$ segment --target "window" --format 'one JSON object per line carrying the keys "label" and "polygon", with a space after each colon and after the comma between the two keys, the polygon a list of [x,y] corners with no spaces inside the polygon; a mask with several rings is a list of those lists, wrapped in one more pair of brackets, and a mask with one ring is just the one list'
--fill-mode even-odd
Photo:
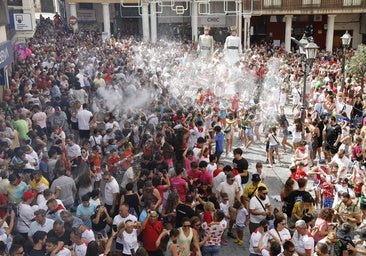
{"label": "window", "polygon": [[268,7],[281,6],[281,0],[264,0],[264,7]]}
{"label": "window", "polygon": [[343,5],[346,6],[357,6],[361,5],[361,0],[343,0]]}
{"label": "window", "polygon": [[321,4],[321,0],[302,0],[302,4],[305,5],[319,5]]}
{"label": "window", "polygon": [[53,0],[41,0],[41,12],[50,13],[54,13],[55,11],[54,9]]}
{"label": "window", "polygon": [[83,9],[92,10],[93,8],[93,3],[79,3],[79,9]]}

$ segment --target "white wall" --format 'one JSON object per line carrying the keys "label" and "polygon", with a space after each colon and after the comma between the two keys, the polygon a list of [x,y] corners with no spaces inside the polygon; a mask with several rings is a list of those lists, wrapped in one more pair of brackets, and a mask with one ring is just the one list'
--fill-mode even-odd
{"label": "white wall", "polygon": [[352,44],[352,48],[357,48],[358,45],[362,43],[362,34],[358,33],[360,32],[360,14],[338,14],[335,18],[335,25],[334,29],[337,30],[352,30],[353,32],[351,44]]}

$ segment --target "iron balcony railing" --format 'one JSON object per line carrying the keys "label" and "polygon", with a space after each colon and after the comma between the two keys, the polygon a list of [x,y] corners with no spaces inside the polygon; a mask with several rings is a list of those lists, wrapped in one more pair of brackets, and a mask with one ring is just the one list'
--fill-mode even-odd
{"label": "iron balcony railing", "polygon": [[366,10],[366,0],[243,0],[243,5],[244,9],[248,10],[252,8],[254,13],[263,12],[279,11],[284,12],[300,12],[305,11],[324,12],[333,12],[331,11],[340,12],[357,12]]}

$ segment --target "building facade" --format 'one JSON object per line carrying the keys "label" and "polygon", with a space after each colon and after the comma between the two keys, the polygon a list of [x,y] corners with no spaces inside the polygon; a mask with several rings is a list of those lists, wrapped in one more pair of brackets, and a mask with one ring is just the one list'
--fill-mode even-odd
{"label": "building facade", "polygon": [[[366,41],[366,0],[235,0],[189,0],[183,1],[166,0],[34,0],[35,13],[58,12],[74,30],[89,30],[101,32],[107,37],[118,34],[125,35],[141,35],[144,41],[154,43],[161,38],[178,39],[189,41],[196,41],[204,26],[210,26],[212,35],[216,41],[223,42],[228,34],[228,28],[233,25],[239,28],[238,32],[242,39],[244,49],[248,48],[251,43],[271,42],[277,45],[283,45],[287,51],[291,51],[291,36],[300,39],[306,28],[310,29],[315,41],[320,47],[330,51],[341,46],[341,37],[347,29],[352,36],[352,46],[354,47]],[[9,9],[13,7],[11,3],[33,1],[29,0],[8,0]]]}

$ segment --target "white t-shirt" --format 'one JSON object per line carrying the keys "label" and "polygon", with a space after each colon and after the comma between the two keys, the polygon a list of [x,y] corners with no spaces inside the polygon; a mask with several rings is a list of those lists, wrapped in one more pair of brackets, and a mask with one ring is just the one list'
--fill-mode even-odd
{"label": "white t-shirt", "polygon": [[[249,208],[249,212],[250,210],[254,210],[260,212],[261,212],[265,211],[264,207],[265,208],[267,209],[268,205],[269,207],[270,205],[269,197],[267,195],[265,200],[263,200],[256,196],[254,196],[250,199]],[[263,215],[254,215],[250,213],[250,221],[253,223],[259,223],[266,217]],[[260,199],[261,203],[259,201]],[[262,205],[263,203],[263,207]]]}
{"label": "white t-shirt", "polygon": [[86,243],[83,243],[79,245],[75,244],[74,245],[74,251],[76,256],[86,256],[87,247]]}
{"label": "white t-shirt", "polygon": [[208,163],[207,168],[207,173],[208,171],[211,175],[212,177],[213,175],[214,170],[218,169],[217,168],[217,164],[215,162],[214,164]]}
{"label": "white t-shirt", "polygon": [[[257,230],[255,230],[251,235],[250,240],[249,251],[251,254],[262,255],[261,253],[258,253],[253,250],[256,248],[258,248],[259,241],[261,237],[261,233]],[[270,236],[267,234],[266,233],[263,239],[262,247],[265,248],[267,247]]]}
{"label": "white t-shirt", "polygon": [[305,253],[305,250],[310,249],[311,249],[311,255],[315,254],[314,253],[314,239],[310,233],[304,235],[300,235],[299,237],[297,230],[293,233],[292,242],[294,243],[296,250],[297,251],[301,253]]}
{"label": "white t-shirt", "polygon": [[136,252],[139,246],[137,236],[137,230],[135,229],[131,232],[133,233],[128,233],[125,231],[123,231],[123,237],[122,241],[123,247],[123,254],[130,255],[131,253],[131,249],[132,249]]}
{"label": "white t-shirt", "polygon": [[[116,215],[113,220],[113,224],[112,224],[113,226],[116,225],[118,229],[118,225],[119,227],[120,223],[125,222],[128,220],[130,220],[134,222],[137,222],[137,220],[136,216],[135,216],[131,214],[130,214],[126,217],[125,218],[120,215]],[[123,244],[123,238],[120,238],[118,235],[116,238],[116,243]]]}
{"label": "white t-shirt", "polygon": [[233,205],[235,201],[236,193],[237,192],[239,191],[239,188],[236,182],[235,182],[231,185],[226,182],[228,181],[223,181],[225,182],[220,183],[218,187],[217,186],[217,191],[222,192],[226,192],[228,195],[230,206],[232,206]]}
{"label": "white t-shirt", "polygon": [[95,240],[95,238],[93,230],[92,230],[88,228],[82,233],[82,238],[84,241],[88,243]]}
{"label": "white t-shirt", "polygon": [[269,232],[270,236],[274,238],[276,237],[280,240],[282,244],[287,240],[291,240],[291,235],[288,229],[284,228],[283,229],[279,231],[273,228],[274,229],[269,230]]}
{"label": "white t-shirt", "polygon": [[68,249],[64,247],[55,255],[58,256],[71,256],[71,251]]}
{"label": "white t-shirt", "polygon": [[133,180],[134,178],[134,172],[132,167],[129,167],[125,172],[122,179],[121,186],[123,188],[125,188],[127,184]]}
{"label": "white t-shirt", "polygon": [[90,122],[92,116],[93,118],[93,114],[89,111],[85,109],[78,111],[76,117],[78,121],[78,126],[79,130],[89,130],[90,128],[89,122]]}
{"label": "white t-shirt", "polygon": [[120,192],[119,186],[115,178],[113,177],[111,177],[112,181],[106,183],[105,188],[104,198],[105,204],[109,205],[113,205],[113,194],[118,193]]}
{"label": "white t-shirt", "polygon": [[237,226],[243,227],[247,217],[248,213],[248,212],[244,207],[242,208],[237,210],[236,223]]}
{"label": "white t-shirt", "polygon": [[23,233],[28,233],[30,225],[35,216],[34,217],[34,212],[33,208],[29,205],[28,204],[20,203],[18,209],[18,218],[16,228],[18,232]]}
{"label": "white t-shirt", "polygon": [[222,170],[219,174],[214,177],[213,178],[213,185],[212,192],[215,193],[217,189],[217,188],[221,183],[226,181],[226,176],[224,172]]}

